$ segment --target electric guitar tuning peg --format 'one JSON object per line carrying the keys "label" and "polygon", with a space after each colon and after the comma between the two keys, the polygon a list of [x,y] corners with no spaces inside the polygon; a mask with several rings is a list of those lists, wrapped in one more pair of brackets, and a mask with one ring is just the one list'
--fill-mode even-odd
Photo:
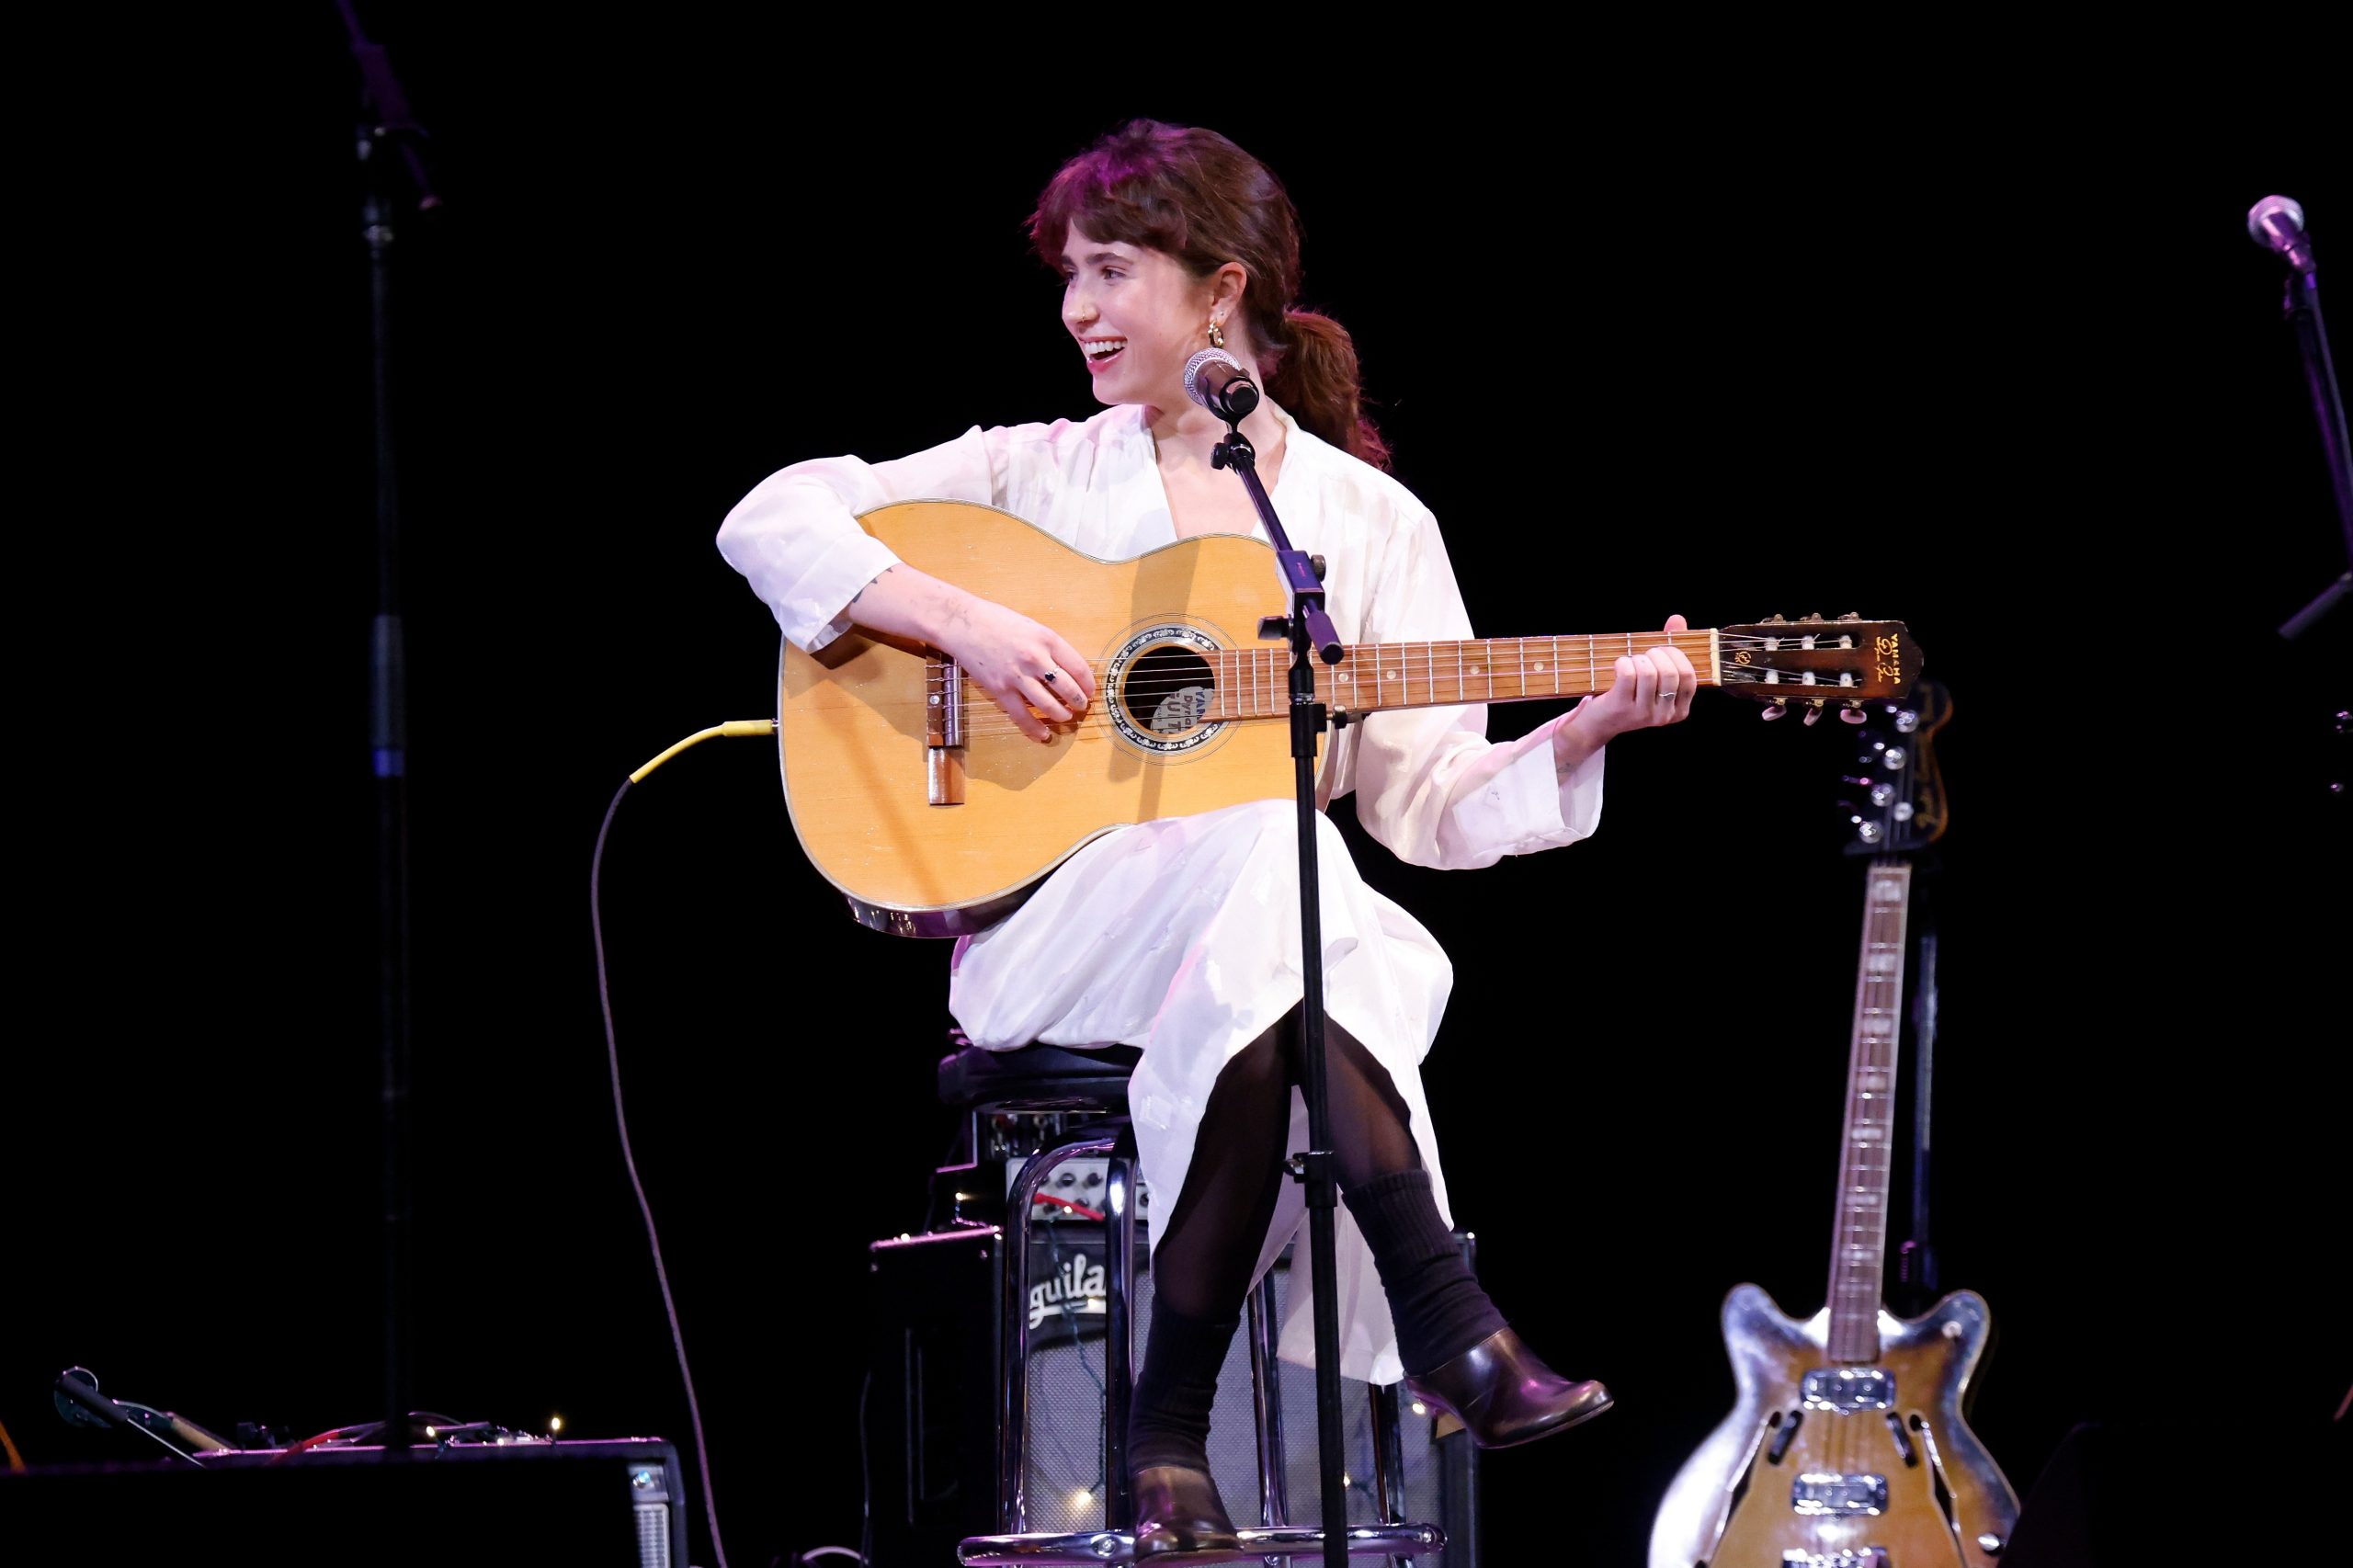
{"label": "electric guitar tuning peg", "polygon": [[1778,702],[1767,705],[1761,711],[1760,716],[1766,722],[1776,721],[1786,716],[1788,710],[1785,705]]}

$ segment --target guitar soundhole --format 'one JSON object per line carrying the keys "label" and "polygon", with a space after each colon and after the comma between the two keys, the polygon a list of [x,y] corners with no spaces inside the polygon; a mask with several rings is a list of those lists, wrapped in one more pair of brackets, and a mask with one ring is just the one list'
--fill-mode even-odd
{"label": "guitar soundhole", "polygon": [[1178,645],[1165,643],[1146,650],[1131,661],[1120,686],[1119,701],[1137,727],[1160,735],[1175,735],[1198,726],[1215,692],[1214,675],[1207,662],[1193,651]]}

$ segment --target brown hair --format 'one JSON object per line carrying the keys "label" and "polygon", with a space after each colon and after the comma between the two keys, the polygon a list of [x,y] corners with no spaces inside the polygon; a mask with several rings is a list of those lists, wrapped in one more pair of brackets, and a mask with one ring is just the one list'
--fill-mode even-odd
{"label": "brown hair", "polygon": [[1263,165],[1216,131],[1138,119],[1122,126],[1063,165],[1046,187],[1029,222],[1032,243],[1048,266],[1059,267],[1068,231],[1074,222],[1093,236],[1164,252],[1199,278],[1232,260],[1249,276],[1242,307],[1271,393],[1309,431],[1377,468],[1388,468],[1389,449],[1363,413],[1359,367],[1351,338],[1340,324],[1326,315],[1292,308],[1300,280],[1300,224],[1295,208],[1281,185]]}

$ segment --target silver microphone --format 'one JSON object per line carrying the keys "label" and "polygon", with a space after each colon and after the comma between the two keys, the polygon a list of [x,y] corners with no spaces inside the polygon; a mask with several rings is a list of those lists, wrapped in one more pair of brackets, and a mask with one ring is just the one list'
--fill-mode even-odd
{"label": "silver microphone", "polygon": [[2256,204],[2247,214],[2247,226],[2250,236],[2256,243],[2282,255],[2298,272],[2312,272],[2314,264],[2312,244],[2304,227],[2305,218],[2301,205],[2290,198],[2272,194]]}
{"label": "silver microphone", "polygon": [[1190,399],[1230,423],[1237,423],[1256,408],[1261,396],[1246,368],[1223,349],[1205,348],[1189,357],[1183,372],[1184,390]]}

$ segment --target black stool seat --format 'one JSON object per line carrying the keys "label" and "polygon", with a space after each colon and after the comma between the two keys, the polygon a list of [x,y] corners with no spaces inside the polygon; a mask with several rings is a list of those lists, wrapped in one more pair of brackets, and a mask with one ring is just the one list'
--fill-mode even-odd
{"label": "black stool seat", "polygon": [[943,1104],[961,1109],[1021,1108],[1034,1110],[1063,1109],[1124,1112],[1129,1077],[1142,1052],[1135,1048],[1121,1046],[1074,1048],[1039,1044],[1004,1051],[991,1051],[969,1045],[961,1031],[950,1031],[950,1043],[958,1047],[938,1062],[938,1092]]}

